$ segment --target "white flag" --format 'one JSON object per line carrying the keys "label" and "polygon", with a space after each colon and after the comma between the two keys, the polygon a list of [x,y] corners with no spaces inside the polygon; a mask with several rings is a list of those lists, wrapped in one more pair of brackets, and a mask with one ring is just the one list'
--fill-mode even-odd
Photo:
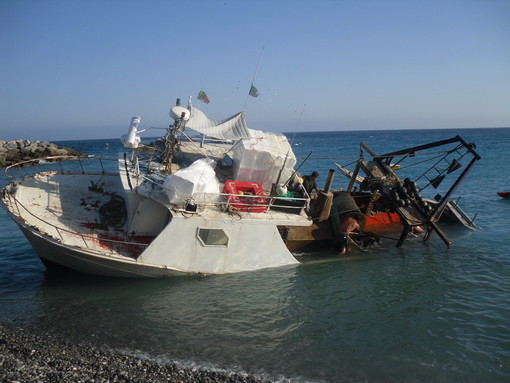
{"label": "white flag", "polygon": [[252,84],[249,92],[249,95],[253,97],[257,97],[259,96],[259,92],[257,88]]}

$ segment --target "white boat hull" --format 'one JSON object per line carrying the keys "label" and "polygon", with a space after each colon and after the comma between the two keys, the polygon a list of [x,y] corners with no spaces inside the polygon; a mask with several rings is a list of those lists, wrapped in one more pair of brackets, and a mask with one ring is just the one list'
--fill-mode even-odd
{"label": "white boat hull", "polygon": [[[118,174],[43,172],[17,180],[5,187],[2,198],[12,219],[16,222],[39,256],[46,264],[53,263],[70,269],[93,274],[120,277],[159,277],[192,274],[222,274],[256,270],[299,263],[286,246],[277,227],[290,221],[303,226],[310,225],[308,220],[284,213],[247,213],[232,215],[212,207],[190,215],[157,198],[123,188]],[[101,207],[107,206],[113,196],[122,196],[126,204],[126,222],[121,226],[102,226],[100,220]],[[102,187],[100,191],[90,187],[100,178]]]}
{"label": "white boat hull", "polygon": [[41,260],[47,265],[45,261],[77,271],[91,274],[118,277],[160,277],[181,275],[185,275],[189,273],[179,272],[162,266],[152,265],[147,265],[124,259],[117,259],[87,250],[88,249],[67,246],[44,236],[20,222],[16,221],[19,226]]}

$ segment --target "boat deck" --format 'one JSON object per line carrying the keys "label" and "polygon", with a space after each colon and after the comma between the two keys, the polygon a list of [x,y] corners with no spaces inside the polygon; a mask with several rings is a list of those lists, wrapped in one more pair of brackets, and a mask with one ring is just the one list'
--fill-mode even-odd
{"label": "boat deck", "polygon": [[128,237],[123,227],[105,227],[101,225],[99,209],[110,201],[114,195],[121,195],[121,185],[117,174],[107,174],[43,172],[17,181],[4,200],[11,211],[19,220],[42,234],[68,246],[77,247],[108,254],[112,256],[126,256],[135,258],[151,239],[138,237]]}

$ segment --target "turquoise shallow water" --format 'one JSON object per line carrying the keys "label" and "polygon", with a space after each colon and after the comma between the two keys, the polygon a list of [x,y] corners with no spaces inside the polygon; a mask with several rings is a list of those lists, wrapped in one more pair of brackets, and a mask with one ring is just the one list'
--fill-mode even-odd
{"label": "turquoise shallow water", "polygon": [[[475,232],[447,231],[454,244],[448,251],[434,235],[426,245],[416,238],[398,250],[392,241],[385,241],[381,247],[360,256],[309,262],[296,266],[223,276],[183,277],[161,280],[132,280],[101,278],[74,273],[47,273],[30,246],[4,211],[0,209],[0,320],[34,328],[38,331],[54,333],[69,339],[89,342],[145,357],[194,365],[255,373],[283,381],[339,382],[346,381],[413,382],[506,382],[510,380],[510,237],[507,223],[510,201],[496,196],[497,191],[510,190],[508,165],[505,160],[510,140],[510,129],[302,133],[290,135],[297,155],[304,158],[313,149],[312,157],[356,157],[360,141],[365,141],[377,152],[381,153],[460,135],[467,141],[475,141],[482,159],[459,189],[461,207],[472,216],[477,213],[476,223],[483,229]],[[116,156],[120,146],[117,140],[61,142],[88,153]],[[300,168],[305,173],[317,169],[324,177],[333,162],[349,164],[354,158],[328,159],[313,158]],[[334,187],[346,186],[346,179],[336,174]],[[8,182],[2,173],[0,183]]]}

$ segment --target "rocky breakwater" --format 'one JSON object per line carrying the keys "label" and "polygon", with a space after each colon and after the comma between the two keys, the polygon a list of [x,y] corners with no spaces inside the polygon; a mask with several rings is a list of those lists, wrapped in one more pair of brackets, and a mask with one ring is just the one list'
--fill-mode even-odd
{"label": "rocky breakwater", "polygon": [[85,154],[70,148],[65,147],[61,147],[53,143],[46,141],[33,141],[25,140],[3,141],[0,140],[0,167],[7,166],[20,162],[34,159],[52,156],[85,156]]}

